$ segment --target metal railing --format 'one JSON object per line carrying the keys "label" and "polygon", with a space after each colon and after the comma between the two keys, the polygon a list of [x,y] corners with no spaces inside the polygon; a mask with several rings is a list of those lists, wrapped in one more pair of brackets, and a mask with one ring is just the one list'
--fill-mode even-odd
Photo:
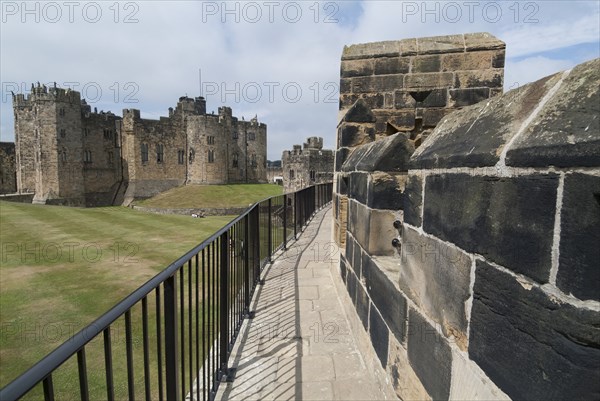
{"label": "metal railing", "polygon": [[[244,319],[253,317],[250,304],[256,286],[260,284],[261,271],[279,249],[285,249],[289,240],[297,235],[318,209],[332,200],[332,187],[330,183],[306,188],[297,192],[273,197],[254,204],[248,210],[144,284],[99,318],[73,336],[0,391],[0,401],[16,400],[25,396],[48,401],[56,399],[95,399],[198,400],[213,400],[221,382],[233,379],[235,371],[228,368],[228,359]],[[92,355],[93,366],[88,366],[88,355]],[[120,334],[124,328],[124,341]]]}

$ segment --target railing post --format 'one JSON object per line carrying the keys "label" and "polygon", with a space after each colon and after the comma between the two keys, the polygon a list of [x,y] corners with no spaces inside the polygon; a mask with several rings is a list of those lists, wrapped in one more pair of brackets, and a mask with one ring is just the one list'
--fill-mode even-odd
{"label": "railing post", "polygon": [[261,262],[260,253],[261,244],[260,235],[260,205],[259,203],[255,209],[254,219],[253,217],[254,223],[254,242],[255,246],[254,253],[254,282],[258,284],[260,277],[260,266]]}
{"label": "railing post", "polygon": [[268,247],[267,245],[268,253],[268,260],[270,264],[272,261],[272,229],[272,200],[270,197],[268,200]]}
{"label": "railing post", "polygon": [[179,394],[177,386],[179,382],[178,375],[178,358],[177,353],[178,349],[177,340],[177,330],[178,326],[177,319],[177,298],[176,273],[175,273],[164,282],[164,305],[165,327],[165,357],[166,379],[166,395],[168,400],[179,400]]}
{"label": "railing post", "polygon": [[283,196],[283,250],[287,250],[287,196],[285,193]]}
{"label": "railing post", "polygon": [[229,341],[229,329],[228,325],[229,319],[229,310],[228,299],[229,291],[228,287],[229,277],[229,260],[228,256],[229,238],[229,232],[225,231],[220,238],[220,253],[219,258],[220,266],[219,279],[220,289],[219,293],[220,297],[219,313],[220,323],[220,361],[219,380],[225,375],[227,375],[228,343]]}
{"label": "railing post", "polygon": [[249,255],[250,245],[249,241],[250,235],[250,226],[250,217],[248,213],[244,218],[244,248],[243,252],[244,262],[244,293],[245,291],[244,299],[245,303],[244,305],[245,309],[243,314],[248,317],[249,316],[250,300],[250,282],[251,278],[250,271],[250,260]]}

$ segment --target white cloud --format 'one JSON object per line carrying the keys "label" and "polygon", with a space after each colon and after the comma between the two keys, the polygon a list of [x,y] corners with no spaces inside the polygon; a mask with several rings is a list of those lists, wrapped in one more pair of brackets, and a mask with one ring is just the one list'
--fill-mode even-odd
{"label": "white cloud", "polygon": [[[80,90],[87,84],[87,98],[94,97],[96,87],[102,88],[102,96],[92,106],[120,114],[122,108],[140,108],[144,117],[164,116],[181,95],[198,96],[200,89],[198,74],[200,68],[203,83],[212,82],[219,84],[219,92],[206,97],[209,112],[223,105],[232,106],[234,115],[248,119],[257,114],[260,121],[267,123],[269,136],[268,151],[270,159],[278,159],[282,151],[310,136],[323,136],[327,147],[334,147],[335,141],[340,55],[345,44],[467,32],[489,31],[507,42],[506,80],[524,82],[572,66],[574,59],[567,54],[533,57],[542,50],[563,49],[567,46],[598,41],[598,2],[585,2],[573,7],[572,2],[478,3],[470,16],[466,2],[405,2],[383,1],[348,2],[321,2],[316,9],[313,2],[277,2],[269,21],[269,8],[265,2],[172,2],[154,1],[120,2],[118,20],[115,24],[114,2],[96,2],[102,7],[102,17],[98,23],[86,22],[81,10],[92,2],[80,2],[71,24],[64,8],[63,19],[56,23],[47,22],[41,11],[39,24],[32,19],[36,16],[7,13],[6,4],[21,7],[23,2],[2,2],[4,20],[0,28],[0,77],[2,89],[0,136],[2,140],[13,140],[12,106],[9,92],[13,83],[28,90],[32,81],[65,83],[78,81]],[[526,23],[524,4],[536,4],[535,16],[539,23]],[[494,4],[502,6],[501,19],[493,20]],[[133,12],[138,23],[123,23],[124,18]],[[223,95],[222,89],[235,90],[236,86],[247,91]],[[459,5],[460,19],[452,13],[451,3]],[[514,3],[520,6],[518,19],[510,8]],[[299,6],[302,13],[297,22],[292,22]],[[123,102],[128,93],[137,103]],[[262,91],[261,99],[255,99],[257,85]],[[261,10],[260,20],[256,20],[255,5]],[[273,98],[269,100],[269,84],[274,89]],[[328,17],[341,23],[324,23]],[[300,87],[302,96],[296,96],[294,89]],[[234,12],[223,13],[223,4]]]}

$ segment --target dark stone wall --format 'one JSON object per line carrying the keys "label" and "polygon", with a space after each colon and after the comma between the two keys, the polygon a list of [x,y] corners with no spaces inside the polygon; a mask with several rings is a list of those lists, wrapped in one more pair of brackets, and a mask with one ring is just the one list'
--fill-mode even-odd
{"label": "dark stone wall", "polygon": [[501,95],[504,44],[485,33],[356,45],[345,49],[342,59],[340,107],[345,110],[339,125],[334,198],[335,238],[342,247],[340,274],[373,349],[374,360],[383,366],[401,399],[421,398],[448,399],[598,399],[600,395],[600,202],[600,132],[598,116],[600,100],[600,60],[594,60]]}
{"label": "dark stone wall", "polygon": [[16,162],[15,143],[0,142],[0,194],[7,194],[16,193],[17,189],[16,180]]}

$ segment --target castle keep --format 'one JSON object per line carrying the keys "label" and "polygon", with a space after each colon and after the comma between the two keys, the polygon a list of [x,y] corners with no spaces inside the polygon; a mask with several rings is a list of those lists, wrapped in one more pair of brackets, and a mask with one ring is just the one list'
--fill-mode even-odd
{"label": "castle keep", "polygon": [[282,153],[282,164],[284,187],[285,192],[293,192],[312,185],[324,183],[332,182],[333,178],[334,160],[334,150],[323,149],[323,138],[319,137],[309,137],[303,145],[294,145],[292,150],[287,150]]}
{"label": "castle keep", "polygon": [[148,197],[177,186],[193,184],[266,183],[266,125],[254,118],[249,121],[239,120],[232,116],[231,107],[220,107],[217,114],[207,114],[205,98],[181,97],[175,108],[169,108],[169,115],[158,120],[143,119],[138,109],[124,109],[122,118],[110,112],[94,112],[78,92],[60,88],[37,85],[28,96],[21,94],[13,95],[16,150],[16,173],[17,189],[19,193],[34,192],[34,203],[98,206],[105,205],[128,204],[134,199]]}

